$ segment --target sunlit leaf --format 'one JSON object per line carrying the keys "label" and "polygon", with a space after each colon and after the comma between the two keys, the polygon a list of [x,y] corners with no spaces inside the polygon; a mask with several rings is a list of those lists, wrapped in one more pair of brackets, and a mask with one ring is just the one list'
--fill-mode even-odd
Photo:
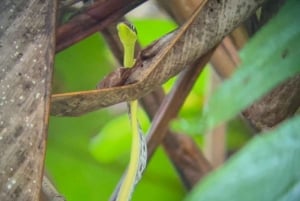
{"label": "sunlit leaf", "polygon": [[204,112],[204,114],[199,124],[199,118],[191,123],[187,131],[194,133],[201,130],[210,129],[219,124],[234,117],[245,108],[250,105],[283,81],[292,76],[300,72],[300,50],[299,46],[300,42],[300,33],[299,18],[300,2],[294,0],[287,3],[276,17],[260,31],[253,38],[242,51],[240,55],[242,62],[241,66],[231,78],[223,83],[212,96]]}
{"label": "sunlit leaf", "polygon": [[144,46],[148,45],[154,41],[158,39],[163,35],[169,32],[170,32],[176,28],[176,24],[170,20],[164,19],[133,19],[132,21],[136,28],[138,32],[138,39],[142,46]]}
{"label": "sunlit leaf", "polygon": [[[125,155],[128,156],[130,151],[131,139],[131,129],[128,116],[126,113],[117,117],[106,123],[99,133],[91,140],[89,147],[91,153],[99,162],[104,163],[108,163],[112,162]],[[142,111],[139,111],[138,119],[144,131],[145,131],[149,124],[148,120],[146,116]]]}
{"label": "sunlit leaf", "polygon": [[233,157],[221,168],[207,177],[200,183],[198,184],[185,200],[188,201],[205,201],[209,200],[218,201],[251,201],[255,200],[260,201],[295,201],[300,200],[300,174],[299,170],[300,166],[300,132],[300,116],[296,117],[283,123],[275,129],[263,135],[255,137],[246,147]]}
{"label": "sunlit leaf", "polygon": [[55,62],[54,81],[55,89],[54,93],[69,92],[84,90],[91,90],[95,89],[99,81],[110,71],[113,64],[109,63],[110,55],[105,44],[105,41],[101,38],[99,34],[93,34],[93,35],[84,40],[79,43],[74,44],[73,46],[57,54],[55,58]]}
{"label": "sunlit leaf", "polygon": [[204,121],[206,128],[211,128],[216,125],[235,116],[241,111],[285,79],[300,72],[300,50],[299,46],[300,42],[300,28],[298,19],[299,17],[300,1],[290,1],[288,5],[286,5],[278,15],[253,38],[241,53],[242,65],[232,78],[223,84],[212,97],[208,104],[207,109],[204,115]]}

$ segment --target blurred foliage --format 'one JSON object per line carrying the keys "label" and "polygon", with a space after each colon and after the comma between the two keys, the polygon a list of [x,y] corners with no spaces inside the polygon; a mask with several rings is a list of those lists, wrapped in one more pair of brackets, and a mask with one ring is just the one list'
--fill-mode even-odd
{"label": "blurred foliage", "polygon": [[144,47],[150,44],[161,37],[167,33],[168,33],[175,29],[177,25],[172,21],[163,19],[157,19],[153,18],[155,19],[133,19],[131,20],[135,27],[136,27],[138,35],[138,40],[142,47]]}
{"label": "blurred foliage", "polygon": [[[68,201],[80,201],[84,200],[93,201],[108,200],[126,168],[129,160],[130,144],[131,140],[129,123],[125,103],[113,106],[78,117],[50,117],[46,162],[46,169],[51,179]],[[286,65],[284,71],[288,71],[290,63],[280,63],[279,59],[271,54],[273,50],[278,57],[285,47],[284,43],[290,44],[288,53],[300,51],[295,49],[298,39],[285,40],[288,35],[284,27],[293,27],[292,30],[299,30],[295,25],[295,20],[291,20],[288,16],[284,16],[281,23],[276,23],[277,28],[275,30],[268,28],[265,34],[252,41],[248,48],[256,50],[256,54],[247,59],[251,52],[245,50],[243,58],[251,63],[254,67],[249,72],[260,72],[252,78],[241,72],[237,72],[235,84],[225,84],[225,87],[221,86],[218,93],[208,108],[215,107],[206,111],[209,118],[216,118],[208,121],[210,127],[235,116],[241,109],[266,92],[284,77],[274,78],[263,73],[277,74],[270,70],[262,71],[269,65],[277,66],[277,73],[282,72],[279,65]],[[56,55],[54,79],[54,93],[66,92],[95,89],[98,82],[109,72],[116,63],[100,34],[95,34]],[[282,156],[288,156],[289,151],[284,152],[286,146],[280,147],[278,138],[283,138],[282,142],[289,142],[290,138],[294,136],[289,128],[296,121],[286,124],[281,128],[261,138],[257,139],[248,146],[222,169],[208,178],[189,196],[188,200],[198,200],[204,192],[208,201],[209,196],[216,184],[218,190],[217,194],[221,200],[223,194],[232,195],[228,190],[226,181],[227,175],[235,174],[235,170],[239,170],[240,175],[244,174],[244,169],[256,163],[255,157],[262,153],[262,159],[267,156],[279,163],[273,152],[268,149],[267,145],[274,143],[276,155],[282,152]],[[175,169],[160,147],[155,153],[133,195],[133,200],[154,201],[180,201],[185,197],[185,190]],[[201,145],[203,139],[202,130],[190,123],[194,121],[198,126],[205,98],[206,90],[210,81],[210,71],[207,67],[198,80],[180,112],[180,117],[189,121],[175,123],[181,127],[185,126],[187,131],[197,134],[194,138]],[[137,28],[140,43],[145,46],[167,33],[176,27],[174,23],[168,20],[158,19],[132,19]],[[237,118],[228,123],[227,148],[231,153],[243,147],[251,136],[241,120]],[[140,110],[139,118],[144,130],[147,131],[149,124],[147,116]],[[163,85],[166,92],[170,90],[176,78],[172,79]],[[264,169],[272,168],[263,160],[258,160]],[[266,45],[262,47],[260,43],[266,41],[273,47],[275,39],[276,48],[271,48]],[[265,186],[270,178],[267,174],[262,181]],[[241,186],[240,190],[244,191],[247,186],[247,180],[242,181],[246,184]],[[287,54],[287,60],[295,59],[294,54]],[[255,69],[256,64],[264,65],[259,70]],[[235,179],[233,183],[240,186],[239,179]],[[233,105],[229,101],[236,101],[233,107],[224,104]],[[289,159],[285,158],[283,162],[289,162],[294,158]],[[247,78],[247,88],[242,81]],[[237,84],[239,84],[239,88],[229,88]],[[276,169],[282,171],[283,164]],[[265,173],[263,170],[257,172],[261,175]],[[294,184],[294,188],[299,189],[299,185]],[[254,182],[257,188],[261,183]],[[258,84],[250,85],[253,80]],[[250,93],[254,89],[258,94]],[[282,133],[288,133],[286,139]],[[254,87],[262,88],[259,92]],[[264,60],[271,57],[270,62]],[[239,194],[247,196],[247,192]],[[291,180],[286,180],[285,186]],[[250,62],[255,58],[256,63]],[[255,176],[255,169],[251,173]],[[258,193],[260,189],[254,188]],[[258,49],[255,45],[260,45]],[[238,101],[233,99],[237,97]]]}
{"label": "blurred foliage", "polygon": [[[130,141],[130,128],[125,105],[124,103],[78,117],[50,117],[46,162],[46,168],[47,172],[60,192],[65,196],[68,201],[77,201],[87,200],[91,201],[108,200],[124,171],[129,161]],[[56,55],[54,79],[54,93],[58,93],[94,89],[97,84],[111,69],[115,62],[100,34],[95,34]],[[142,180],[137,187],[132,200],[182,200],[185,191],[175,170],[166,156],[161,149],[158,149],[146,170]],[[140,42],[145,45],[156,39],[175,28],[175,24],[167,20],[156,20],[147,19],[143,20],[133,20],[138,29]],[[140,120],[145,130],[149,124],[145,115],[140,111],[141,115]],[[158,27],[149,33],[149,27]],[[153,192],[148,194],[145,198],[145,192]]]}
{"label": "blurred foliage", "polygon": [[251,130],[248,126],[246,126],[244,121],[239,117],[236,117],[228,122],[227,125],[227,134],[226,138],[227,142],[227,151],[231,154],[243,147],[253,136],[253,134]]}
{"label": "blurred foliage", "polygon": [[[128,157],[128,150],[130,150],[131,142],[131,131],[129,119],[127,113],[119,115],[105,124],[105,125],[101,130],[91,141],[89,148],[92,154],[99,162],[104,163],[108,163],[118,159],[119,158],[123,158],[124,156]],[[145,113],[141,110],[138,110],[138,119],[144,133],[148,130],[149,126],[149,122]]]}
{"label": "blurred foliage", "polygon": [[[230,79],[225,81],[212,96],[202,116],[196,118],[190,122],[189,127],[185,121],[181,130],[192,133],[211,129],[216,126],[224,122],[233,118],[248,106],[268,92],[276,86],[295,74],[300,73],[299,62],[300,64],[300,51],[299,47],[300,41],[300,28],[298,19],[299,17],[299,7],[297,4],[295,7],[287,8],[279,14],[257,34],[255,35],[240,53],[242,64],[233,75]],[[180,122],[176,122],[177,129],[180,129]],[[199,118],[201,118],[201,122],[199,124]]]}
{"label": "blurred foliage", "polygon": [[260,201],[296,201],[300,200],[300,175],[299,171],[300,163],[300,136],[299,132],[294,132],[300,130],[300,116],[296,117],[283,123],[275,129],[255,138],[238,153],[229,160],[224,166],[207,177],[197,186],[193,190],[185,200],[188,201],[205,201],[209,200],[218,201],[251,201],[255,200]]}
{"label": "blurred foliage", "polygon": [[[250,201],[254,200],[265,201],[296,201],[300,200],[300,176],[299,172],[300,164],[300,115],[293,117],[295,118],[288,119],[271,130],[255,137],[240,151],[224,164],[225,165],[216,171],[211,173],[197,185],[185,200],[190,201],[214,200],[215,201]],[[241,57],[243,62],[242,66],[230,79],[222,84],[212,97],[204,114],[203,128],[209,129],[226,120],[230,119],[247,106],[287,78],[300,73],[300,51],[299,47],[300,41],[300,33],[299,18],[300,2],[296,0],[289,0],[281,10],[280,13],[258,32],[241,53]],[[236,146],[236,142],[231,141],[231,146]]]}
{"label": "blurred foliage", "polygon": [[112,64],[110,60],[109,50],[104,41],[99,34],[95,34],[83,41],[72,46],[64,51],[57,54],[55,59],[54,82],[54,89],[53,93],[66,92],[88,90],[95,89],[97,84],[110,70],[109,68]]}

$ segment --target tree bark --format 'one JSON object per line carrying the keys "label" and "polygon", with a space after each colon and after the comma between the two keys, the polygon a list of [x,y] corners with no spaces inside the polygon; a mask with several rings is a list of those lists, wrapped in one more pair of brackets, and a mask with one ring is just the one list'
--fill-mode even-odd
{"label": "tree bark", "polygon": [[46,136],[48,121],[52,74],[52,69],[54,57],[54,48],[56,0],[22,0],[16,1],[6,0],[2,0],[0,4],[0,66],[1,70],[0,79],[1,86],[0,111],[0,201],[38,201],[42,181],[46,143]]}

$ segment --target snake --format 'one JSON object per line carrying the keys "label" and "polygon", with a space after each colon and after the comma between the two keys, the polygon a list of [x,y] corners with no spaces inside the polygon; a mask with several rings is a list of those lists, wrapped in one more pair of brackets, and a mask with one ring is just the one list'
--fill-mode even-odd
{"label": "snake", "polygon": [[[126,174],[120,187],[117,197],[116,201],[129,201],[136,185],[141,178],[143,172],[145,168],[147,160],[147,150],[146,141],[137,118],[138,104],[137,99],[132,101],[128,102],[128,113],[130,121],[132,133],[132,139],[131,146],[130,159]],[[123,65],[125,68],[129,68],[133,67],[135,63],[134,54],[135,48],[135,44],[137,40],[137,33],[136,29],[133,25],[126,22],[122,22],[117,25],[118,36],[121,42],[124,50]]]}

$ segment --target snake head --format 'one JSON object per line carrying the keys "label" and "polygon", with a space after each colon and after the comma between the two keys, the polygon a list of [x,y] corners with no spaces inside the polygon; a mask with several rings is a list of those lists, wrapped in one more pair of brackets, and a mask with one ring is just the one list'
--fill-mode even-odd
{"label": "snake head", "polygon": [[135,44],[135,43],[137,39],[137,32],[135,27],[131,24],[124,22],[122,22],[117,25],[118,34],[121,41],[124,45],[131,45]]}

